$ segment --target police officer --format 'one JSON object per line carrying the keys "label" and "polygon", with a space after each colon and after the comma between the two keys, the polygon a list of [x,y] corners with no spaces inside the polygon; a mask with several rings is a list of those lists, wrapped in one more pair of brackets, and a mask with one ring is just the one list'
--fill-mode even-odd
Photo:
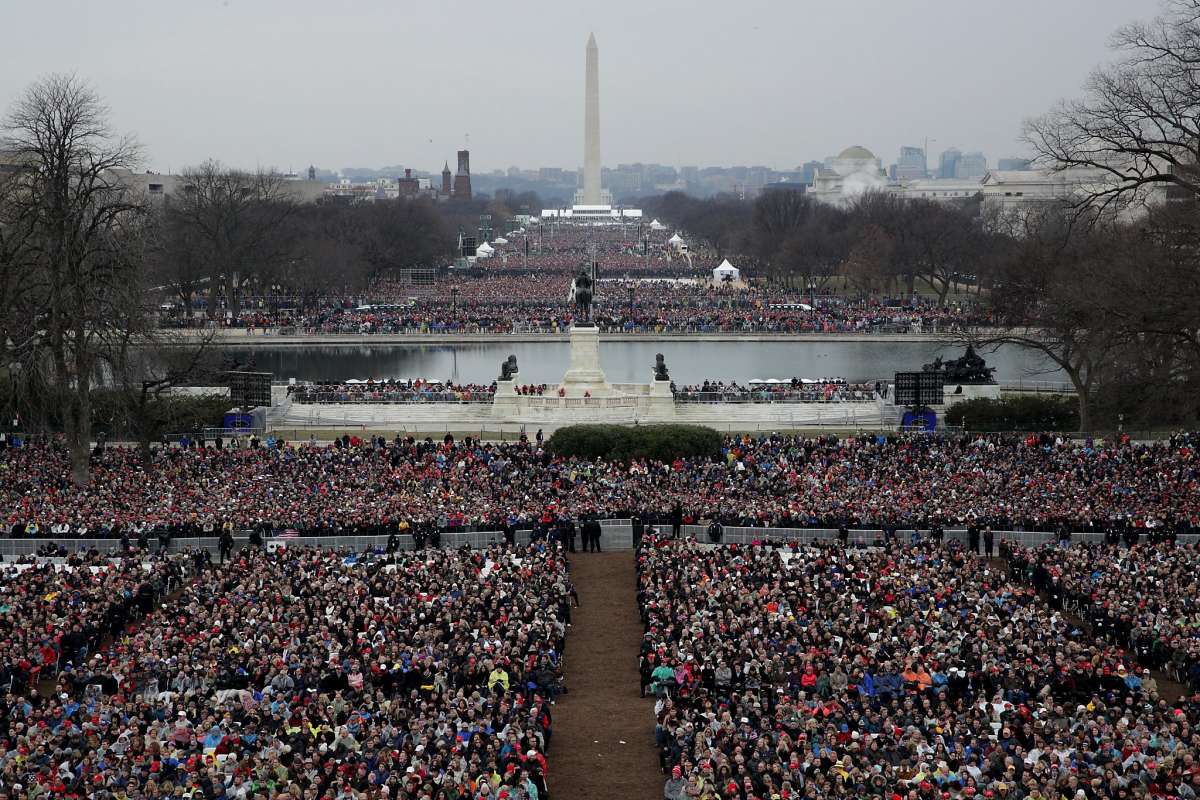
{"label": "police officer", "polygon": [[231,531],[227,528],[222,528],[219,538],[218,544],[220,557],[220,563],[224,564],[227,558],[231,556],[234,540]]}

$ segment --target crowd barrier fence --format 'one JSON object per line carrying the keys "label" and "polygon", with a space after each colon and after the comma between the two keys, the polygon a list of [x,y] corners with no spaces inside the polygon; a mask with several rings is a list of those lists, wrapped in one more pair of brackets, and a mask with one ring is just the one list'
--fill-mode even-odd
{"label": "crowd barrier fence", "polygon": [[[0,558],[7,560],[36,554],[37,550],[49,543],[63,546],[70,552],[94,549],[103,554],[118,553],[121,540],[112,538],[51,538],[0,539]],[[264,546],[269,548],[304,547],[342,548],[358,552],[386,550],[388,535],[282,536],[264,537]],[[501,530],[443,532],[440,537],[440,548],[453,549],[466,545],[474,549],[482,549],[505,540]],[[627,519],[601,519],[601,547],[605,549],[630,549],[633,545],[632,522]],[[180,537],[169,540],[167,552],[171,553],[189,550],[207,550],[215,556],[219,555],[219,539],[215,537]],[[400,535],[398,539],[398,550],[405,551],[414,549],[415,541],[411,535]],[[234,537],[234,551],[249,545],[249,533],[240,531]],[[527,545],[531,538],[531,529],[517,529],[515,538],[518,545]],[[159,543],[153,536],[149,542],[151,552],[159,552]]]}
{"label": "crowd barrier fence", "polygon": [[[836,539],[838,530],[830,528],[778,528],[723,526],[721,544],[747,545],[767,539],[777,542],[808,544]],[[343,548],[357,552],[385,550],[389,536],[385,535],[283,536],[266,537],[263,542],[268,548],[291,547]],[[94,549],[102,553],[117,553],[120,540],[109,538],[37,538],[33,539],[0,539],[0,557],[6,560],[35,554],[39,548],[50,542],[63,545],[70,552]],[[634,525],[630,519],[603,519],[600,545],[603,550],[628,550],[634,546]],[[466,545],[476,550],[504,541],[503,531],[444,531],[440,538],[440,548],[456,548]],[[997,553],[1002,541],[1032,547],[1057,541],[1058,533],[1047,531],[995,530],[993,544]],[[181,537],[170,540],[168,553],[202,548],[217,556],[219,552],[219,540],[215,537]],[[869,546],[883,541],[882,529],[849,529],[848,538],[851,544]],[[681,525],[681,535],[709,542],[707,525]],[[1071,542],[1104,542],[1104,532],[1073,532]],[[969,544],[966,528],[945,528],[945,540]],[[909,528],[895,531],[899,543],[911,542],[915,531],[923,539],[929,536],[929,529],[916,530]],[[398,538],[399,551],[414,550],[415,542],[411,535],[403,535]],[[516,544],[527,545],[532,537],[529,528],[516,531]],[[240,532],[234,536],[234,550],[249,545],[249,534]],[[664,535],[671,532],[670,523],[646,523],[646,533],[652,527]],[[1191,543],[1200,542],[1200,534],[1188,533],[1180,536],[1180,541]],[[149,544],[152,552],[159,551],[158,541],[152,537]],[[581,539],[577,538],[577,550],[582,548]],[[983,551],[982,535],[979,552]]]}
{"label": "crowd barrier fence", "polygon": [[[768,538],[777,542],[796,542],[803,544],[836,539],[838,530],[827,528],[778,528],[723,526],[721,544],[748,545]],[[1043,531],[994,530],[994,547],[998,553],[1001,541],[1033,547],[1058,541],[1057,532]],[[847,538],[851,544],[872,545],[883,539],[883,529],[849,529]],[[707,525],[681,525],[681,534],[705,542],[709,541]],[[1103,543],[1105,537],[1104,532],[1072,532],[1071,542]],[[944,540],[969,544],[969,536],[966,528],[944,528]],[[898,542],[910,542],[915,531],[924,539],[929,536],[929,529],[914,530],[910,528],[896,530]],[[1189,534],[1179,536],[1181,542],[1200,542],[1200,534]],[[654,525],[661,532],[670,533],[670,525]],[[981,532],[979,552],[983,552],[983,538]]]}

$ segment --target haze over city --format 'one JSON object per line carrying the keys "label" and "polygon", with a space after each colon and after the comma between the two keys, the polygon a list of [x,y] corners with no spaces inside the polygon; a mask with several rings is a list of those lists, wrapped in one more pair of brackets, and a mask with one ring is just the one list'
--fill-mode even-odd
{"label": "haze over city", "polygon": [[55,34],[10,36],[0,58],[0,106],[8,107],[29,82],[49,72],[76,72],[106,98],[116,129],[137,133],[147,168],[168,172],[212,158],[243,167],[290,169],[398,165],[433,171],[469,139],[474,169],[581,165],[583,43],[594,30],[601,52],[603,164],[639,161],[673,164],[761,164],[785,170],[859,142],[889,162],[903,145],[921,145],[928,136],[931,160],[946,146],[985,152],[991,159],[1025,153],[1017,138],[1022,120],[1077,92],[1090,70],[1109,59],[1108,36],[1117,26],[1155,13],[1153,0],[1064,0],[1050,4],[1034,2],[811,3],[721,2],[639,4],[618,0],[587,10],[561,3],[502,6],[467,3],[399,4],[368,2],[345,6],[314,2],[201,2],[177,4],[119,0],[106,3],[13,4],[4,16],[9,30]]}

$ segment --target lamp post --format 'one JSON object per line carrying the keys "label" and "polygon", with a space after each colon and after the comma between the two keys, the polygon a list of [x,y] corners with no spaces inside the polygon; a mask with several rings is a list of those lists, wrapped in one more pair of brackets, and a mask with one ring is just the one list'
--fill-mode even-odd
{"label": "lamp post", "polygon": [[815,309],[815,291],[817,287],[815,281],[810,279],[808,283],[808,288],[810,295],[810,303]]}
{"label": "lamp post", "polygon": [[452,310],[456,313],[457,307],[457,298],[460,290],[456,287],[451,287],[452,306]]}
{"label": "lamp post", "polygon": [[631,322],[632,322],[635,314],[635,287],[631,285],[628,287],[629,303],[629,313]]}

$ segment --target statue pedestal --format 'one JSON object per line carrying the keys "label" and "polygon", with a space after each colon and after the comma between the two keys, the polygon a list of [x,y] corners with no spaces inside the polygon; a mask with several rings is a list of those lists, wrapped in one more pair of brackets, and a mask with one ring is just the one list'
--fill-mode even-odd
{"label": "statue pedestal", "polygon": [[977,399],[999,399],[1001,394],[999,385],[994,383],[988,384],[962,384],[947,382],[944,385],[943,401],[946,409],[959,402]]}
{"label": "statue pedestal", "polygon": [[675,411],[675,403],[674,396],[671,390],[671,380],[651,380],[649,395],[649,411],[656,416],[673,416]]}
{"label": "statue pedestal", "polygon": [[520,397],[515,390],[518,384],[518,374],[514,373],[511,380],[496,380],[496,389],[493,400],[493,414],[510,414],[519,411]]}
{"label": "statue pedestal", "polygon": [[592,397],[608,396],[613,392],[599,363],[599,328],[594,326],[583,327],[574,325],[569,331],[570,347],[570,364],[561,384],[566,397],[584,397],[587,393]]}

